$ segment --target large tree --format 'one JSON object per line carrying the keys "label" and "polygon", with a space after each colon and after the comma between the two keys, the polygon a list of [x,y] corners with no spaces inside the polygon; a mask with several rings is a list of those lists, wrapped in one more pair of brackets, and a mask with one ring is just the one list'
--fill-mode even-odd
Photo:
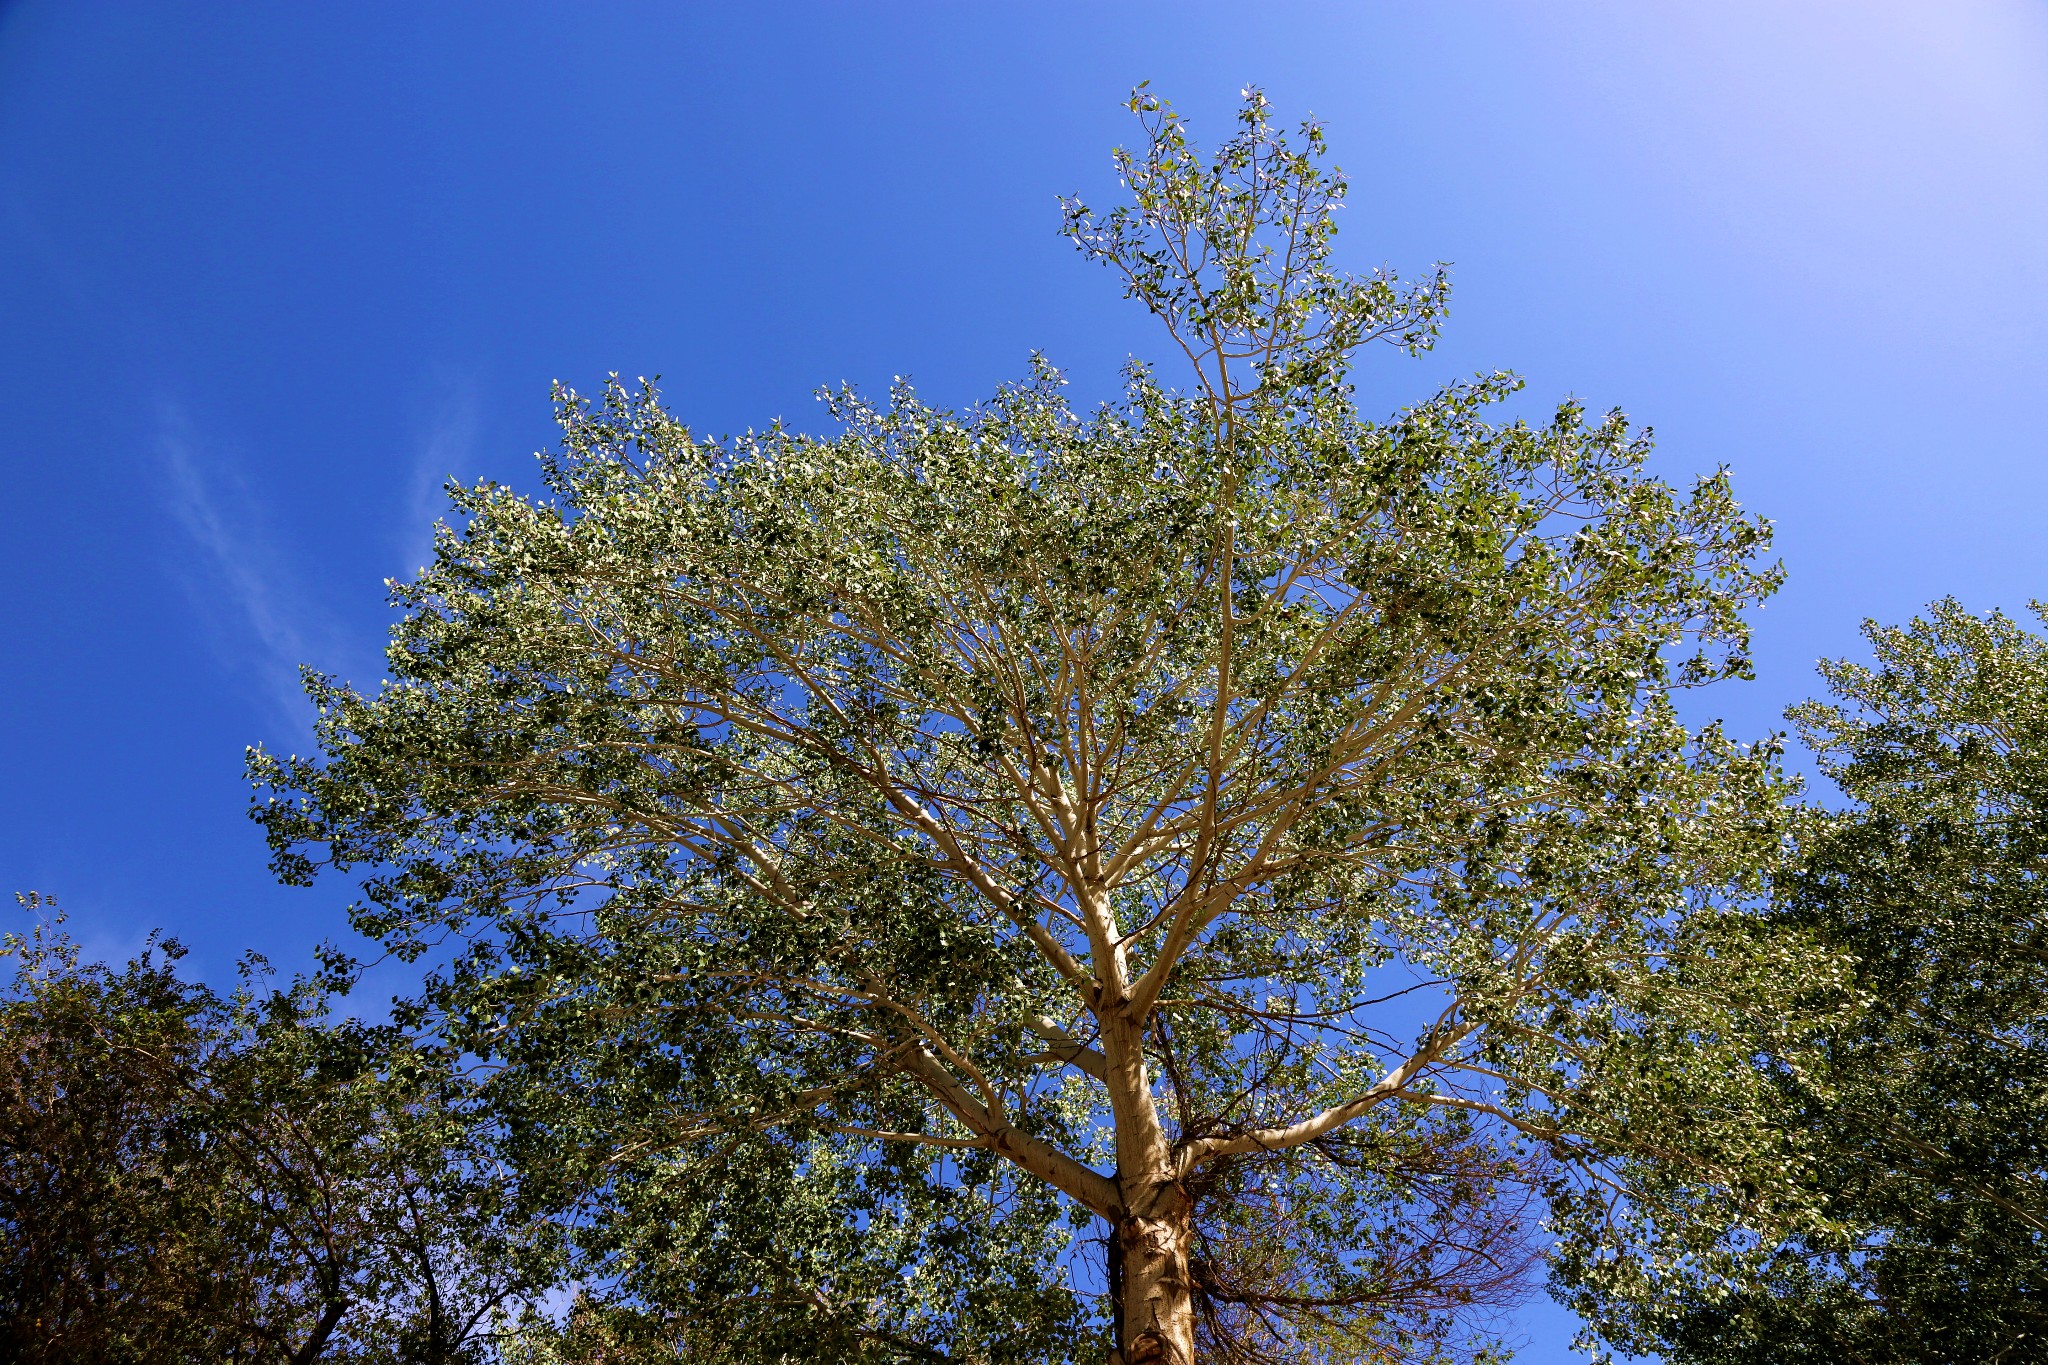
{"label": "large tree", "polygon": [[1820,1143],[1808,1176],[1836,1219],[1831,1235],[1804,1235],[1776,1247],[1762,1279],[1726,1296],[1695,1286],[1632,1340],[1680,1362],[1720,1365],[1844,1362],[1896,1365],[1935,1359],[2015,1362],[2048,1357],[2048,838],[2048,640],[1998,613],[1978,618],[1949,599],[1903,627],[1866,626],[1874,661],[1824,663],[1833,698],[1793,709],[1804,738],[1847,801],[1839,809],[1815,811],[1775,899],[1787,928],[1821,937],[1853,957],[1864,1008],[1831,1034],[1819,1067],[1775,1069],[1785,1086],[1785,1111]]}
{"label": "large tree", "polygon": [[[1515,1275],[1530,1250],[1515,1194],[1541,1175],[1579,1255],[1567,1274],[1638,1286],[1717,1226],[1714,1198],[1790,1209],[1781,1143],[1746,1055],[1780,1014],[1794,948],[1766,961],[1738,900],[1779,840],[1773,756],[1680,723],[1674,693],[1746,672],[1744,608],[1775,586],[1764,523],[1742,514],[1720,472],[1679,493],[1647,471],[1647,436],[1569,402],[1541,423],[1487,419],[1518,383],[1485,375],[1378,424],[1355,410],[1349,366],[1371,340],[1420,351],[1436,336],[1446,285],[1338,273],[1330,250],[1345,187],[1311,124],[1290,144],[1250,92],[1233,136],[1205,160],[1167,107],[1140,91],[1144,144],[1118,161],[1133,202],[1103,217],[1069,202],[1067,233],[1163,323],[1186,367],[1173,387],[1135,365],[1119,402],[1077,413],[1047,364],[964,415],[932,409],[900,386],[883,406],[836,394],[837,434],[701,438],[641,386],[559,396],[560,450],[544,458],[545,497],[490,484],[458,489],[431,568],[397,589],[391,683],[371,693],[316,676],[320,755],[252,759],[282,875],[359,869],[358,926],[401,952],[442,952],[428,997],[438,1028],[494,1065],[516,1138],[580,1205],[588,1281],[702,1359],[1086,1359],[1107,1326],[1126,1365],[1217,1356],[1348,1359],[1452,1350],[1457,1308]],[[1075,1261],[1077,1228],[1108,1228],[1106,1313]]]}

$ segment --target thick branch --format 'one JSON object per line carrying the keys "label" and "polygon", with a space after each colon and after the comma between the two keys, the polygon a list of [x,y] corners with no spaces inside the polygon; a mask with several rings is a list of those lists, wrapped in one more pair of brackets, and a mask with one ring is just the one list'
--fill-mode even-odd
{"label": "thick branch", "polygon": [[1075,1067],[1099,1081],[1107,1083],[1107,1062],[1103,1054],[1085,1045],[1049,1021],[1033,1015],[1024,1021],[1029,1030],[1052,1045],[1047,1055]]}
{"label": "thick branch", "polygon": [[999,1121],[929,1053],[914,1046],[903,1053],[906,1070],[924,1084],[958,1120],[992,1149],[1024,1170],[1040,1177],[1101,1216],[1113,1220],[1121,1215],[1122,1199],[1116,1183],[1011,1124]]}
{"label": "thick branch", "polygon": [[1201,1164],[1218,1156],[1290,1149],[1301,1146],[1355,1120],[1382,1102],[1398,1095],[1451,1047],[1476,1030],[1477,1024],[1465,1024],[1449,1030],[1437,1029],[1431,1042],[1359,1096],[1293,1124],[1252,1130],[1238,1135],[1205,1137],[1186,1144],[1180,1150],[1179,1163],[1183,1179]]}

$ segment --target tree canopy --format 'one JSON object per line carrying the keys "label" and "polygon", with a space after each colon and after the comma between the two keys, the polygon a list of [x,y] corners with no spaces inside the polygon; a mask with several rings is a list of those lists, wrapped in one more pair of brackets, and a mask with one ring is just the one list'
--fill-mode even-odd
{"label": "tree canopy", "polygon": [[[1104,216],[1068,202],[1066,232],[1163,323],[1185,366],[1170,382],[1135,363],[1116,402],[1077,411],[1049,362],[968,412],[833,393],[834,433],[704,438],[666,410],[652,384],[561,392],[541,497],[488,483],[458,488],[431,567],[393,591],[400,614],[380,689],[314,676],[319,753],[251,756],[280,873],[301,882],[327,866],[362,878],[357,926],[403,955],[438,954],[419,1018],[488,1064],[513,1149],[578,1223],[587,1299],[576,1330],[714,1360],[1308,1360],[1483,1354],[1486,1334],[1459,1313],[1525,1272],[1539,1194],[1563,1242],[1559,1274],[1622,1300],[1653,1295],[1681,1265],[1725,1262],[1722,1227],[1802,1217],[1798,1133],[1778,1122],[1776,1081],[1750,1064],[1765,1042],[1797,1056],[1792,993],[1823,991],[1839,969],[1797,937],[1762,935],[1748,902],[1783,835],[1776,755],[1680,720],[1678,692],[1747,674],[1745,610],[1776,586],[1765,523],[1739,509],[1724,471],[1678,491],[1651,472],[1647,434],[1568,402],[1540,422],[1498,416],[1518,381],[1485,374],[1378,422],[1358,412],[1348,375],[1367,341],[1426,349],[1443,316],[1444,276],[1345,275],[1331,256],[1345,186],[1312,123],[1290,141],[1249,91],[1232,137],[1204,158],[1168,107],[1140,90],[1141,144],[1118,159],[1132,202]],[[1107,1256],[1091,1271],[1084,1232],[1100,1226]]]}
{"label": "tree canopy", "polygon": [[1730,1296],[1689,1293],[1639,1340],[1678,1362],[1852,1362],[1889,1365],[1933,1359],[2012,1361],[2039,1358],[2048,1335],[2048,901],[2048,641],[1999,613],[1978,618],[1950,599],[1902,627],[1865,626],[1875,663],[1825,662],[1832,698],[1793,708],[1804,739],[1848,801],[1841,810],[1814,811],[1775,899],[1787,928],[1818,936],[1853,959],[1864,1008],[1832,1033],[1819,1067],[1783,1070],[1786,1110],[1815,1133],[1821,1157],[1809,1175],[1835,1222],[1832,1235],[1808,1235],[1778,1246],[1760,1278]]}

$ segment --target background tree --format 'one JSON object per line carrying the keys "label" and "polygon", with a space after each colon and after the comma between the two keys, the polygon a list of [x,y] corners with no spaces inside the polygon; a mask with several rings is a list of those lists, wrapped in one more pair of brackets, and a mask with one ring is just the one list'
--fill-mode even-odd
{"label": "background tree", "polygon": [[137,1064],[137,1054],[108,1044],[104,1028],[117,1017],[130,1041],[158,1056],[188,1057],[202,1046],[186,993],[159,956],[148,953],[117,975],[80,968],[69,947],[37,939],[10,943],[18,973],[0,1020],[0,1068],[5,1068],[0,1097],[0,1249],[6,1264],[0,1282],[7,1339],[26,1348],[25,1358],[58,1361],[173,1359],[196,1348],[205,1335],[184,1315],[163,1313],[165,1302],[196,1299],[216,1267],[207,1247],[165,1234],[171,1229],[209,1225],[204,1188],[179,1177],[199,1157],[163,1119],[183,1108],[184,1094],[175,1071]]}
{"label": "background tree", "polygon": [[1787,1109],[1820,1140],[1812,1179],[1841,1225],[1833,1237],[1804,1237],[1779,1246],[1764,1281],[1724,1297],[1697,1287],[1682,1307],[1635,1338],[1679,1362],[1792,1365],[1802,1362],[2022,1361],[2048,1354],[2048,793],[2048,641],[1998,613],[1981,618],[1946,600],[1904,627],[1866,626],[1875,664],[1823,663],[1834,699],[1793,709],[1802,734],[1849,802],[1840,812],[1816,812],[1777,899],[1784,922],[1851,953],[1867,1011],[1832,1036],[1823,1067],[1783,1071]]}
{"label": "background tree", "polygon": [[[1516,381],[1489,375],[1376,425],[1354,410],[1347,367],[1365,342],[1431,343],[1445,285],[1337,273],[1329,253],[1344,189],[1312,124],[1290,145],[1249,91],[1234,136],[1203,160],[1166,106],[1139,91],[1145,143],[1118,160],[1134,203],[1101,218],[1070,202],[1067,232],[1164,323],[1190,366],[1184,391],[1134,367],[1120,403],[1077,414],[1047,364],[969,414],[834,396],[840,435],[698,439],[645,387],[561,398],[544,500],[490,484],[459,490],[432,568],[397,589],[391,684],[373,694],[314,677],[321,755],[251,759],[282,875],[362,869],[358,926],[404,954],[464,941],[427,993],[449,1042],[487,1057],[529,1171],[553,1173],[578,1207],[598,1337],[686,1332],[727,1360],[1099,1358],[1101,1325],[1127,1365],[1195,1358],[1376,1359],[1481,1349],[1451,1310],[1519,1277],[1527,1228],[1512,1215],[1539,1153],[1588,1175],[1548,1187],[1581,1256],[1569,1273],[1642,1288],[1642,1257],[1712,1254],[1725,1200],[1789,1216],[1797,1200],[1750,1056],[1804,962],[1732,905],[1777,848],[1780,787],[1770,756],[1679,723],[1674,691],[1745,673],[1743,608],[1773,587],[1765,524],[1742,515],[1720,473],[1681,495],[1647,472],[1647,438],[1569,403],[1542,425],[1486,420]],[[1106,1304],[1074,1267],[1080,1229],[1108,1228]]]}
{"label": "background tree", "polygon": [[80,961],[75,946],[45,926],[0,944],[17,971],[0,1009],[0,1329],[18,1361],[84,1364],[344,1361],[452,1365],[484,1357],[505,1316],[551,1281],[550,1230],[506,1223],[508,1190],[444,1060],[407,1048],[392,1030],[322,1022],[328,1000],[304,983],[288,993],[247,989],[225,999],[176,975],[177,945],[155,946],[119,970]]}

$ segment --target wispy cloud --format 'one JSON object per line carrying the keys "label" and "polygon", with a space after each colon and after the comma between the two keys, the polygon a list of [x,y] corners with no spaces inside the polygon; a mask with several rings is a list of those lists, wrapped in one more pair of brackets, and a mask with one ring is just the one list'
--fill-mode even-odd
{"label": "wispy cloud", "polygon": [[261,506],[232,462],[200,439],[182,410],[167,402],[159,410],[158,443],[168,495],[166,504],[198,554],[185,565],[187,584],[213,635],[225,670],[247,683],[273,722],[301,732],[309,719],[298,676],[301,665],[333,656],[338,633],[308,604],[269,534]]}
{"label": "wispy cloud", "polygon": [[97,916],[82,921],[74,920],[67,924],[83,960],[114,965],[125,964],[139,955],[150,944],[151,932],[128,923],[113,923]]}
{"label": "wispy cloud", "polygon": [[434,529],[445,508],[443,489],[450,478],[463,477],[473,460],[478,431],[478,386],[471,375],[445,381],[439,402],[415,451],[399,536],[400,572],[409,579],[432,559]]}

